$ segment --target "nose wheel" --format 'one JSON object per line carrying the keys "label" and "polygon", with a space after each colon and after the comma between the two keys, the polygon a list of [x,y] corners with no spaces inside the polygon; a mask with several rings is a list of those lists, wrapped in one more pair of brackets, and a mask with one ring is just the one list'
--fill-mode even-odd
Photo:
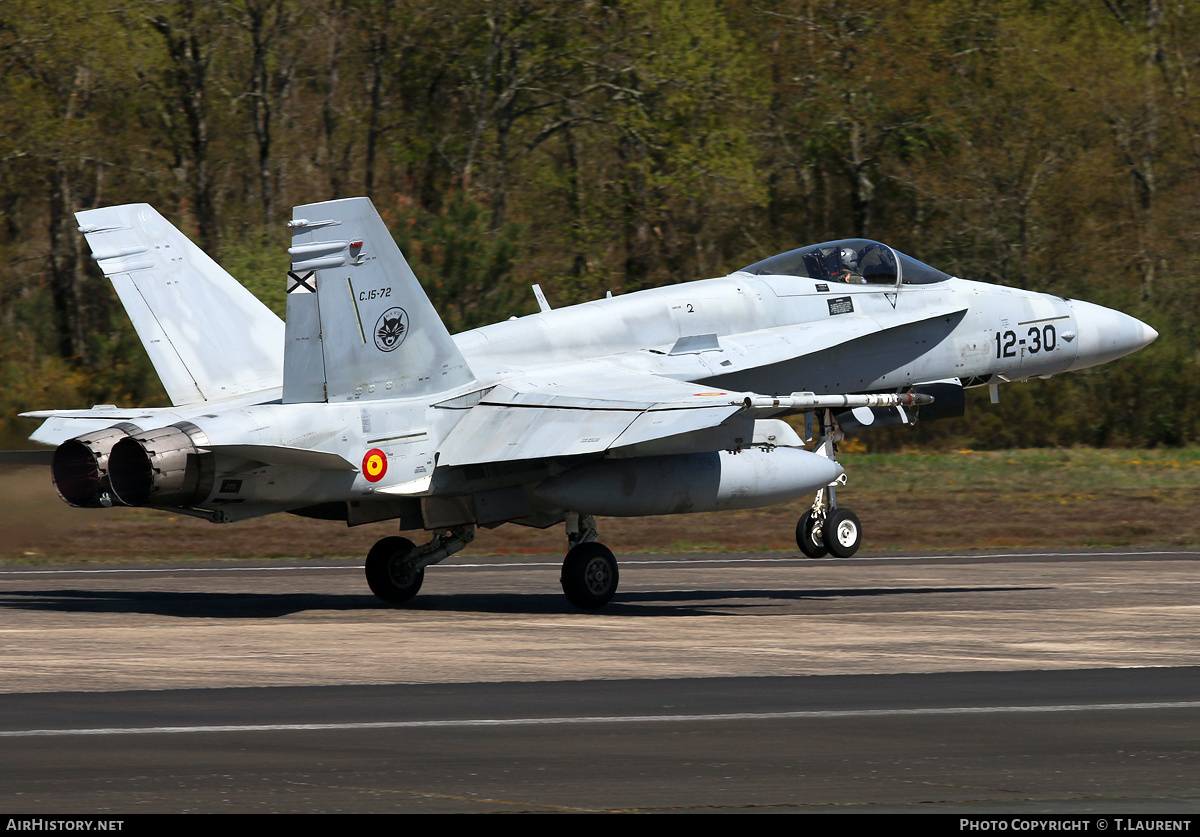
{"label": "nose wheel", "polygon": [[820,558],[825,556],[829,550],[824,544],[822,521],[817,518],[812,510],[803,513],[796,526],[796,540],[798,547],[803,554],[810,558]]}
{"label": "nose wheel", "polygon": [[862,531],[860,522],[856,515],[848,509],[841,508],[830,511],[822,528],[822,540],[829,553],[840,558],[848,558],[853,556],[858,550],[861,544]]}

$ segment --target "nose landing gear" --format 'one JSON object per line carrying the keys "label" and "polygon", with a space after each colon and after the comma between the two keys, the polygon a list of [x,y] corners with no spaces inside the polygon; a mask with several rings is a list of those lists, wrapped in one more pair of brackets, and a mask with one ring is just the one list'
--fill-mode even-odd
{"label": "nose landing gear", "polygon": [[[836,501],[836,486],[846,482],[846,477],[843,473],[836,481],[817,491],[812,508],[801,516],[796,527],[797,546],[803,554],[810,558],[821,558],[828,554],[841,558],[851,558],[859,549],[862,539],[862,528],[858,517],[848,509],[838,507]],[[837,444],[844,436],[831,411],[826,408],[820,421],[820,440],[813,452],[837,462]]]}

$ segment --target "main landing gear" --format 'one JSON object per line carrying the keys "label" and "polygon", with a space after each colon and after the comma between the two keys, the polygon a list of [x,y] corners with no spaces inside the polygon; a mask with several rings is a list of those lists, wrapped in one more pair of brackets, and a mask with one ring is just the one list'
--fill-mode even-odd
{"label": "main landing gear", "polygon": [[596,541],[597,531],[594,518],[590,515],[569,512],[566,520],[569,549],[564,561],[560,581],[564,593],[570,602],[580,608],[590,610],[598,609],[608,603],[614,596],[619,582],[619,573],[616,558],[609,549]]}
{"label": "main landing gear", "polygon": [[417,594],[423,582],[424,569],[417,569],[412,557],[416,549],[415,544],[406,538],[396,536],[380,539],[367,554],[365,569],[368,585],[373,593],[381,600],[394,603],[406,602]]}
{"label": "main landing gear", "polygon": [[419,547],[406,538],[396,536],[383,538],[374,545],[367,556],[365,570],[368,585],[373,593],[383,601],[396,604],[406,602],[418,593],[423,582],[425,568],[440,561],[461,550],[474,539],[475,529],[473,523],[435,531],[433,540]]}
{"label": "main landing gear", "polygon": [[[811,558],[819,558],[829,554],[839,558],[850,558],[857,552],[861,544],[862,530],[858,517],[848,509],[838,508],[836,501],[836,485],[845,484],[846,478],[844,473],[836,481],[817,491],[812,508],[801,516],[796,527],[796,542],[802,553]],[[836,445],[844,436],[830,410],[825,410],[822,420],[820,441],[814,452],[835,461],[837,457]]]}
{"label": "main landing gear", "polygon": [[[370,590],[381,600],[395,604],[407,602],[418,593],[423,582],[425,568],[459,551],[473,540],[476,528],[469,524],[436,531],[432,542],[419,547],[406,538],[396,536],[383,538],[375,544],[367,555],[365,573]],[[567,599],[580,609],[593,610],[603,607],[614,597],[619,581],[619,571],[615,557],[609,549],[596,541],[597,535],[595,520],[591,515],[569,513],[566,518],[569,549],[563,563],[560,582]]]}

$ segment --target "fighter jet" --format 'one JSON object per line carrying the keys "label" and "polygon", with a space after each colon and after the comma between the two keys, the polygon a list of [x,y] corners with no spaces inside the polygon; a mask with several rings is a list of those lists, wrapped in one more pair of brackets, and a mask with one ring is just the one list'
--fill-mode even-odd
{"label": "fighter jet", "polygon": [[853,556],[863,540],[859,517],[837,503],[837,488],[846,478],[836,450],[845,432],[963,413],[963,389],[1047,376],[1105,363],[1149,344],[1158,333],[1134,317],[1082,301],[955,278],[876,241],[852,239],[812,245],[765,259],[722,277],[645,290],[552,310],[536,286],[540,312],[451,336],[368,198],[354,198],[295,207],[284,323],[148,204],[81,211],[76,218],[101,270],[111,280],[167,391],[171,407],[134,409],[111,406],[23,413],[45,421],[30,438],[54,446],[52,481],[63,500],[76,507],[144,506],[225,523],[281,512],[358,524],[394,519],[402,532],[425,530],[431,537],[419,546],[399,535],[382,538],[365,556],[366,583],[380,599],[398,604],[416,596],[428,568],[465,547],[479,528],[511,523],[542,528],[565,523],[567,547],[560,583],[570,603],[589,610],[611,601],[619,582],[617,559],[598,539],[596,517],[656,515],[761,507],[816,494],[795,528],[798,547],[808,556]]}

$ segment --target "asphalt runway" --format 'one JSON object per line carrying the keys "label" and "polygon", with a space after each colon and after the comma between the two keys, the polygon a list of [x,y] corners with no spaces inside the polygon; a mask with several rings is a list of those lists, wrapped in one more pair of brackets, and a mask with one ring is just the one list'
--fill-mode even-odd
{"label": "asphalt runway", "polygon": [[386,607],[369,596],[359,566],[339,562],[0,568],[0,810],[25,813],[259,812],[876,811],[1181,814],[1200,810],[1200,613],[1196,601],[1200,552],[1168,552],[891,556],[815,561],[779,554],[624,557],[618,599],[599,614],[575,611],[562,599],[555,557],[477,559],[430,569],[422,594],[405,608]]}

